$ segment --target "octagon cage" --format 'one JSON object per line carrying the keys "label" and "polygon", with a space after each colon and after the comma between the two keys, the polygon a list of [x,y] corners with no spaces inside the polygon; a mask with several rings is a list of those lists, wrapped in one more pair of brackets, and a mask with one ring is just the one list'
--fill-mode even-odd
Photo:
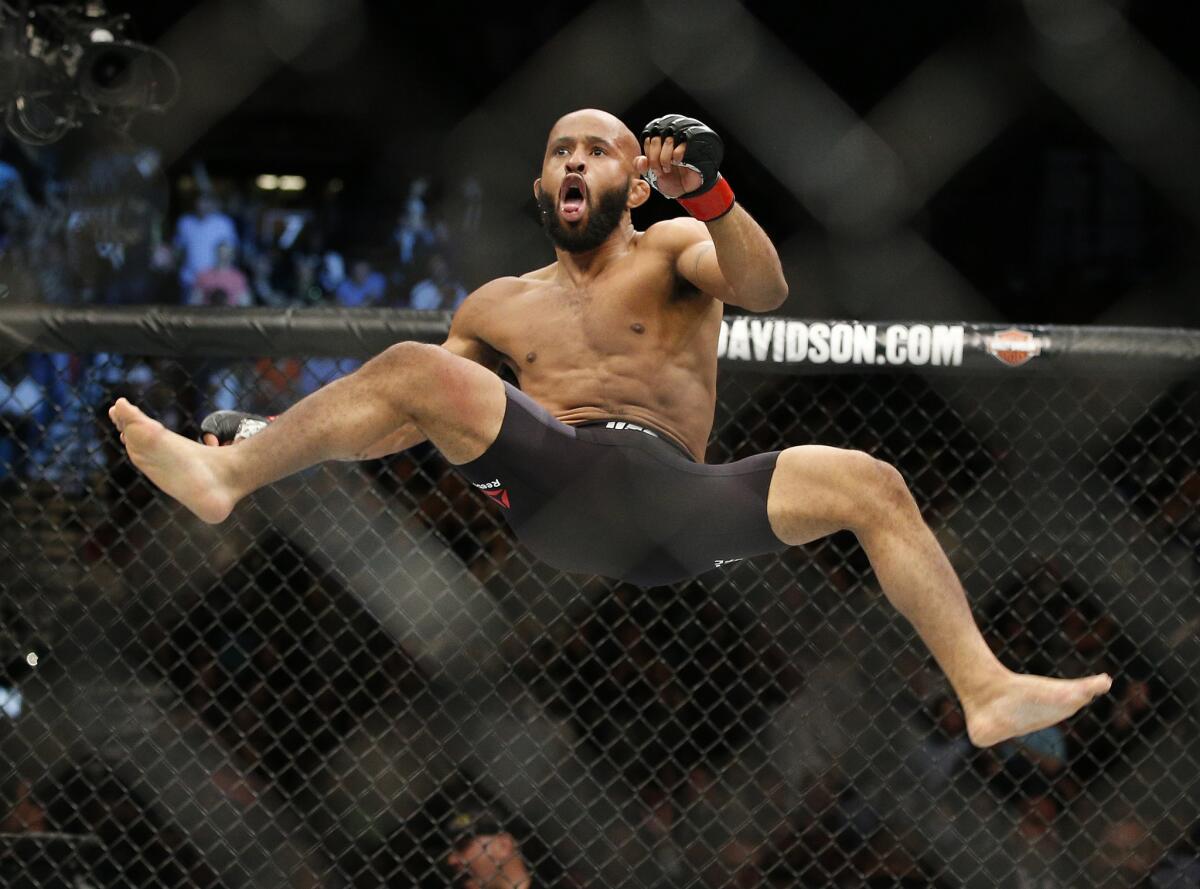
{"label": "octagon cage", "polygon": [[898,466],[960,575],[986,639],[1010,668],[1068,676],[1110,671],[1114,691],[1062,724],[983,751],[969,744],[958,704],[915,633],[889,606],[853,536],[841,533],[801,549],[721,566],[677,587],[645,589],[556,572],[536,562],[512,539],[496,505],[474,490],[428,445],[371,463],[322,465],[257,493],[220,526],[204,525],[156,490],[128,463],[103,411],[120,394],[193,438],[202,415],[221,406],[274,414],[398,339],[441,342],[449,320],[438,313],[3,308],[1,312],[0,679],[0,866],[5,886],[355,887],[447,885],[453,857],[482,849],[498,867],[552,887],[1196,886],[1199,748],[1194,677],[1199,667],[1200,333],[1173,330],[864,323],[733,316],[723,322],[717,420],[706,458],[715,463],[806,442],[861,449]]}

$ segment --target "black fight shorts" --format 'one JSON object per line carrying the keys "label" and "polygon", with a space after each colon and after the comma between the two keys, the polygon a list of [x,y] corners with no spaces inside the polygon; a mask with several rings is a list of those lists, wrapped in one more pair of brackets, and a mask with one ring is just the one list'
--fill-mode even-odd
{"label": "black fight shorts", "polygon": [[456,468],[475,486],[497,503],[521,543],[542,561],[562,571],[600,575],[646,587],[681,582],[726,563],[787,548],[770,527],[765,503],[779,452],[766,453],[724,465],[699,464],[669,439],[641,427],[609,420],[575,427],[560,422],[518,389],[507,384],[506,411],[498,438],[480,458]]}

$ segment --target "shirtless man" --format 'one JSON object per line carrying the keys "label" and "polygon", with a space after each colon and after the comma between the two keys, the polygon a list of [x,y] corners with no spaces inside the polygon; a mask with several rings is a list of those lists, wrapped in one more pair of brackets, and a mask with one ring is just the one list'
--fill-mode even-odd
{"label": "shirtless man", "polygon": [[[775,249],[717,172],[722,152],[719,137],[700,122],[670,114],[647,127],[642,146],[622,121],[603,111],[583,110],[566,115],[553,125],[534,189],[557,261],[523,276],[492,281],[470,295],[453,319],[448,338],[441,346],[404,341],[301,401],[237,447],[206,447],[167,430],[122,398],[109,411],[132,460],[153,482],[206,522],[221,522],[248,493],[322,461],[374,459],[428,440],[477,487],[491,496],[527,549],[557,568],[649,585],[680,581],[727,561],[782,550],[847,528],[857,535],[890,602],[911,622],[942,668],[962,703],[971,741],[983,747],[1062,721],[1111,686],[1108,675],[1066,680],[1015,674],[998,662],[976,627],[961,585],[897,470],[862,452],[806,444],[720,466],[702,463],[714,416],[717,341],[724,304],[765,312],[779,308],[788,293]],[[629,212],[651,198],[651,184],[692,214],[635,231]],[[494,373],[503,364],[516,373],[519,391]]]}
{"label": "shirtless man", "polygon": [[498,819],[488,811],[456,813],[446,820],[444,829],[450,836],[451,844],[445,860],[455,877],[454,886],[464,889],[532,889],[533,878],[515,837],[503,827]]}

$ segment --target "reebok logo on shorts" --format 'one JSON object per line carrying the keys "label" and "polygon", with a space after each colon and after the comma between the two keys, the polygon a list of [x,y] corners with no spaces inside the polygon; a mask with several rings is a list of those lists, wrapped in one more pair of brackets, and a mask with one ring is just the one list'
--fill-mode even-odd
{"label": "reebok logo on shorts", "polygon": [[714,560],[714,567],[718,567],[718,568],[731,563],[742,561],[742,558],[734,558],[732,559],[720,559]]}
{"label": "reebok logo on shorts", "polygon": [[506,489],[502,487],[499,480],[497,479],[484,483],[471,483],[478,489],[505,508],[510,508],[510,502]]}

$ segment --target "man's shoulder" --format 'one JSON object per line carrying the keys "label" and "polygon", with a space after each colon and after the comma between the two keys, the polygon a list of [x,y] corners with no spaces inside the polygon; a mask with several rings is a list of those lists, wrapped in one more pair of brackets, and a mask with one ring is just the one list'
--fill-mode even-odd
{"label": "man's shoulder", "polygon": [[536,286],[536,271],[520,276],[505,276],[493,279],[472,291],[468,298],[468,302],[482,303],[505,299],[526,291],[532,286]]}
{"label": "man's shoulder", "polygon": [[558,268],[558,262],[556,261],[545,266],[529,271],[517,278],[518,281],[529,283],[545,282],[553,280]]}
{"label": "man's shoulder", "polygon": [[511,316],[512,300],[525,293],[531,288],[539,286],[538,282],[527,275],[519,276],[506,276],[493,279],[475,289],[461,299],[456,299],[457,305],[455,320],[460,326],[469,324],[471,329],[478,331],[493,328],[497,321]]}
{"label": "man's shoulder", "polygon": [[651,225],[642,233],[641,245],[652,249],[675,250],[682,250],[698,241],[711,239],[705,223],[691,217],[683,216],[660,221]]}

